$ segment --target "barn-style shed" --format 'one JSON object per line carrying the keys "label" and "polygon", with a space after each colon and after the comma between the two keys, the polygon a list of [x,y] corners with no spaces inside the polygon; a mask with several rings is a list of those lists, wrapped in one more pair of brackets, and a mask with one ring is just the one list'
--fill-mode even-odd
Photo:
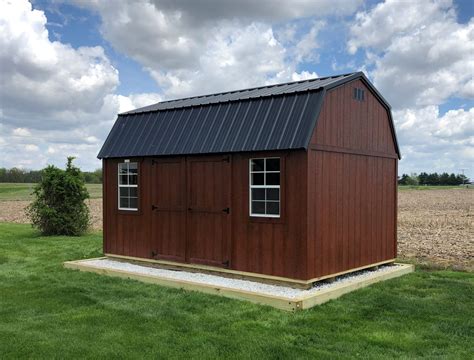
{"label": "barn-style shed", "polygon": [[120,114],[98,156],[103,161],[104,179],[104,252],[109,255],[155,260],[162,263],[221,269],[226,272],[261,274],[265,276],[306,282],[391,261],[396,257],[397,183],[397,163],[400,156],[389,105],[362,72],[168,101]]}

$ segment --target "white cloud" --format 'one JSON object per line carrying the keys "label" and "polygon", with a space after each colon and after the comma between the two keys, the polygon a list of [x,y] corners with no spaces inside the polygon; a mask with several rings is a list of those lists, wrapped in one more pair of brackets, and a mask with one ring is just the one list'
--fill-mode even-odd
{"label": "white cloud", "polygon": [[404,159],[400,164],[400,171],[405,172],[431,170],[458,172],[460,168],[472,168],[474,110],[453,109],[440,116],[439,107],[453,97],[460,97],[468,100],[474,98],[474,84],[472,78],[474,71],[474,19],[465,24],[457,23],[455,8],[450,0],[433,0],[411,1],[387,0],[365,11],[358,13],[350,29],[350,34],[347,46],[349,53],[354,54],[359,50],[364,51],[366,58],[365,66],[377,87],[391,103],[395,110],[393,114]]}
{"label": "white cloud", "polygon": [[468,110],[460,109],[451,110],[440,117],[438,107],[433,105],[416,109],[407,109],[394,111],[393,115],[396,125],[398,138],[402,140],[402,153],[403,157],[400,167],[400,172],[405,173],[425,171],[448,171],[457,173],[462,168],[472,169],[472,164],[474,144],[474,107]]}
{"label": "white cloud", "polygon": [[39,149],[40,148],[36,145],[32,144],[26,144],[25,146],[25,150],[29,152],[37,152]]}
{"label": "white cloud", "polygon": [[376,85],[392,104],[396,108],[419,106],[439,105],[452,96],[472,97],[473,93],[472,75],[474,71],[474,19],[466,24],[457,23],[455,10],[450,0],[435,1],[427,0],[410,2],[393,0],[389,0],[378,4],[368,11],[358,13],[350,31],[350,38],[348,42],[348,51],[353,54],[359,49],[365,50],[368,64],[373,66],[371,74]]}
{"label": "white cloud", "polygon": [[82,47],[75,49],[69,45],[49,40],[46,25],[47,19],[42,11],[34,10],[29,2],[22,0],[11,1],[2,0],[0,4],[0,66],[2,73],[0,80],[0,89],[1,107],[3,112],[2,121],[16,126],[39,129],[46,128],[70,128],[76,126],[78,114],[95,114],[103,105],[104,94],[113,92],[118,84],[118,72],[110,63],[101,47]]}
{"label": "white cloud", "polygon": [[180,1],[155,1],[151,0],[102,2],[80,0],[78,4],[95,10],[100,14],[102,21],[101,30],[104,36],[116,49],[138,61],[151,75],[163,90],[164,98],[171,98],[229,90],[291,80],[294,73],[298,73],[298,65],[304,62],[318,62],[318,34],[325,24],[324,20],[303,20],[309,29],[300,29],[297,25],[285,27],[280,33],[276,34],[272,23],[279,23],[297,18],[319,17],[330,15],[342,16],[354,13],[362,1],[325,0],[271,1],[202,1],[198,2]]}
{"label": "white cloud", "polygon": [[31,132],[28,129],[24,128],[16,128],[12,131],[12,135],[15,136],[26,137],[31,136]]}
{"label": "white cloud", "polygon": [[63,166],[67,155],[72,154],[78,156],[78,163],[87,168],[97,167],[100,163],[95,159],[101,145],[112,125],[119,111],[145,105],[158,99],[157,94],[139,94],[128,97],[114,94],[118,83],[118,71],[114,68],[101,47],[81,47],[76,49],[67,44],[49,40],[46,24],[47,20],[44,12],[33,9],[30,3],[25,0],[0,0],[0,154],[0,167],[10,167],[14,166],[40,168],[49,163]]}
{"label": "white cloud", "polygon": [[295,72],[292,74],[291,79],[293,81],[299,81],[318,77],[318,74],[314,72],[303,71],[299,73]]}

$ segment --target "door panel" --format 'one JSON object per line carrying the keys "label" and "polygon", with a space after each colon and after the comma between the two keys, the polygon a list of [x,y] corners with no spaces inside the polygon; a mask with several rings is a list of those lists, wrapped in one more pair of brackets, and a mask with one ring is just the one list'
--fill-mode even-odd
{"label": "door panel", "polygon": [[228,266],[230,243],[230,218],[231,178],[230,173],[231,169],[229,157],[215,156],[216,157],[187,158],[187,205],[188,209],[187,222],[187,253],[187,262],[217,266]]}
{"label": "door panel", "polygon": [[152,231],[151,256],[155,258],[162,259],[180,261],[185,261],[186,223],[186,170],[184,158],[178,158],[176,159],[169,159],[153,160],[152,171]]}

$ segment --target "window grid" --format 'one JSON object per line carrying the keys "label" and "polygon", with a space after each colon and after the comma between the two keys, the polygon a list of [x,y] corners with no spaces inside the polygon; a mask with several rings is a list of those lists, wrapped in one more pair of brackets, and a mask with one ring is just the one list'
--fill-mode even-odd
{"label": "window grid", "polygon": [[[249,182],[250,186],[249,203],[250,216],[259,217],[268,217],[279,218],[281,210],[280,207],[280,177],[281,171],[280,158],[256,158],[254,159],[250,159],[249,164]],[[268,170],[267,164],[267,160],[278,160],[277,170]],[[263,168],[260,170],[254,170],[253,165],[256,165],[258,162],[263,163]],[[258,212],[254,211],[253,205],[263,204],[263,207]],[[271,184],[268,184],[268,174],[279,174],[271,180]],[[261,175],[262,175],[259,181],[254,181],[254,175]],[[258,197],[253,194],[258,192],[255,190],[263,190]],[[263,179],[263,184],[254,184],[254,182],[262,182]]]}
{"label": "window grid", "polygon": [[118,164],[118,210],[137,211],[138,209],[138,167],[137,163],[126,162]]}

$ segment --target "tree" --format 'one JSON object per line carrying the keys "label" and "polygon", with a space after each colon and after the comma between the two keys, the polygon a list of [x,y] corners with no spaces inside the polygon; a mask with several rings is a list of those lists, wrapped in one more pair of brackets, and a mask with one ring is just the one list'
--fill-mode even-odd
{"label": "tree", "polygon": [[438,173],[434,172],[436,173],[430,173],[427,177],[427,184],[430,185],[439,185],[439,177]]}
{"label": "tree", "polygon": [[449,176],[448,186],[449,185],[457,185],[457,181],[456,176],[454,173],[451,173]]}
{"label": "tree", "polygon": [[464,184],[468,182],[467,180],[468,180],[466,176],[463,174],[458,174],[456,177],[457,186],[458,185]]}
{"label": "tree", "polygon": [[425,172],[423,172],[419,174],[418,179],[420,185],[427,185],[428,183],[428,174]]}
{"label": "tree", "polygon": [[449,183],[449,174],[445,172],[441,174],[439,178],[439,184],[442,185],[448,185]]}
{"label": "tree", "polygon": [[417,175],[416,174],[406,175],[408,174],[403,174],[401,178],[399,179],[398,184],[401,185],[412,185],[410,186],[418,185]]}
{"label": "tree", "polygon": [[416,173],[412,173],[406,180],[406,184],[409,185],[414,186],[418,185],[418,177]]}
{"label": "tree", "polygon": [[407,182],[409,178],[409,175],[405,174],[403,174],[401,178],[398,180],[398,184],[401,185],[408,185]]}
{"label": "tree", "polygon": [[66,169],[63,170],[51,165],[42,170],[42,176],[40,181],[34,189],[34,200],[31,205],[27,208],[27,214],[31,219],[33,226],[37,227],[43,235],[69,235],[78,236],[84,233],[87,229],[89,225],[89,210],[84,201],[89,197],[80,169],[76,167],[72,164],[74,157],[68,157]]}

